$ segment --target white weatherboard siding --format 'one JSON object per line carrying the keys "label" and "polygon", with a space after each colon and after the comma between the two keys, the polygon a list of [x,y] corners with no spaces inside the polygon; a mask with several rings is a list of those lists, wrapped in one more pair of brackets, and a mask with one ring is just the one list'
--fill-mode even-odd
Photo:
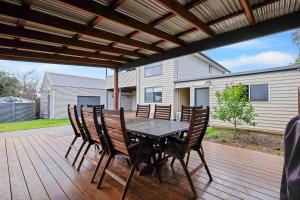
{"label": "white weatherboard siding", "polygon": [[[52,114],[50,113],[48,113],[48,95],[51,95],[51,89],[49,80],[46,76],[43,81],[43,82],[40,93],[41,93],[40,100],[40,111],[41,117],[46,117],[50,114],[49,116]],[[52,108],[50,107],[50,112]],[[51,106],[51,104],[49,105]]]}
{"label": "white weatherboard siding", "polygon": [[[128,87],[132,87],[136,86],[136,70],[132,70],[130,71],[126,71],[119,73],[119,87],[121,88]],[[114,87],[114,76],[112,75],[110,76],[108,76],[106,82],[106,88],[109,89],[113,89]]]}
{"label": "white weatherboard siding", "polygon": [[[293,117],[298,114],[298,89],[300,86],[300,72],[293,70],[288,71],[274,72],[240,76],[220,78],[211,80],[211,84],[209,85],[210,91],[209,98],[211,110],[213,113],[213,107],[216,106],[216,99],[215,94],[217,91],[221,91],[228,85],[241,83],[244,84],[252,84],[269,83],[269,102],[252,102],[255,109],[257,125],[254,127],[245,125],[241,128],[263,131],[283,133],[287,122]],[[191,86],[190,93],[191,105],[194,105],[195,101],[195,87],[192,85],[199,85],[203,84],[203,80],[201,81],[196,81],[181,83],[175,83],[178,87],[182,84]],[[211,125],[216,126],[233,127],[229,123],[225,123],[219,120],[213,119],[211,116],[210,121]]]}
{"label": "white weatherboard siding", "polygon": [[[173,113],[174,101],[175,96],[174,93],[174,59],[170,59],[170,60],[163,61],[162,74],[162,75],[150,77],[144,77],[144,68],[146,67],[140,67],[138,73],[140,78],[137,81],[137,86],[138,84],[137,91],[137,103],[140,104],[150,104],[146,102],[144,100],[144,94],[145,88],[152,87],[162,87],[162,103],[158,103],[161,105],[168,105],[172,104],[172,113]],[[150,103],[151,105],[151,112],[154,113],[154,107],[155,103]],[[173,118],[173,114],[172,115]]]}
{"label": "white weatherboard siding", "polygon": [[100,96],[100,104],[105,104],[106,98],[106,90],[96,89],[81,88],[69,87],[65,87],[53,86],[53,88],[55,92],[54,113],[54,118],[56,119],[67,118],[67,106],[68,104],[75,105],[77,104],[77,97],[80,96]]}

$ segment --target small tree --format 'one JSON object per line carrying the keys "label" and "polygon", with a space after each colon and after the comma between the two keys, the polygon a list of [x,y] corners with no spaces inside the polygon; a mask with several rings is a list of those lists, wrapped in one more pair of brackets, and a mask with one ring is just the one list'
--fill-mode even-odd
{"label": "small tree", "polygon": [[229,123],[233,124],[234,128],[234,136],[236,136],[237,126],[243,124],[243,123],[255,126],[256,123],[254,122],[255,118],[254,109],[251,103],[248,98],[248,91],[247,87],[241,84],[239,84],[234,86],[230,86],[219,92],[216,92],[217,102],[217,106],[214,107],[214,112],[213,117]]}

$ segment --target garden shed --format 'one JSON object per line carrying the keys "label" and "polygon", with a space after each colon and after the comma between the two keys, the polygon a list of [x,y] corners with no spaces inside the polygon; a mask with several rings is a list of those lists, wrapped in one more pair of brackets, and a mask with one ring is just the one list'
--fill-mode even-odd
{"label": "garden shed", "polygon": [[9,97],[0,97],[0,122],[9,122],[20,121],[31,120],[35,118],[35,102],[31,100],[19,97],[7,96]]}

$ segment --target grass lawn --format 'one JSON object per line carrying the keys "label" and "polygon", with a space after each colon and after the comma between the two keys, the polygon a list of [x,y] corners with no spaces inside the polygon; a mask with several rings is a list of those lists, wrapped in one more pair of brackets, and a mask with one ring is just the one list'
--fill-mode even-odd
{"label": "grass lawn", "polygon": [[282,155],[283,151],[283,140],[282,136],[277,135],[265,134],[260,133],[252,132],[239,131],[235,137],[232,130],[220,129],[209,127],[205,136],[205,140],[223,144],[245,148],[253,150],[260,151],[277,155]]}
{"label": "grass lawn", "polygon": [[70,124],[69,119],[57,119],[53,120],[47,119],[38,119],[36,120],[24,121],[20,122],[16,122],[0,123],[0,133],[3,132],[7,132],[20,130],[24,130],[42,128],[58,126],[69,125]]}

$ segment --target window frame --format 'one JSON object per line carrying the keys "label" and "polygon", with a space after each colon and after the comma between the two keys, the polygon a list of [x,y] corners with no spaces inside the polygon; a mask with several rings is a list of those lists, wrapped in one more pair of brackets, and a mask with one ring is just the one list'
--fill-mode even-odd
{"label": "window frame", "polygon": [[[252,84],[248,84],[248,97],[250,102],[257,102],[259,103],[270,102],[270,84],[265,82],[263,83],[258,83]],[[261,100],[252,100],[251,97],[251,86],[255,85],[253,86],[262,85],[267,85],[268,87],[267,86],[268,90],[268,95],[267,93],[268,100],[265,101]]]}
{"label": "window frame", "polygon": [[[144,78],[159,76],[163,74],[163,63],[161,62],[159,63],[158,63],[150,65],[144,67]],[[154,69],[158,67],[158,65],[161,69],[160,73],[156,74],[154,72]],[[146,70],[148,70],[151,69],[153,70],[153,73],[150,75],[146,75]]]}
{"label": "window frame", "polygon": [[[153,87],[145,87],[144,90],[144,103],[162,103],[163,93],[163,87],[161,86],[157,86]],[[155,88],[161,88],[161,101],[159,102],[155,102],[154,100],[154,96],[152,95],[153,97],[152,96],[152,101],[147,101],[146,96],[146,90],[148,89],[152,89],[152,93],[153,95],[154,91]]]}

